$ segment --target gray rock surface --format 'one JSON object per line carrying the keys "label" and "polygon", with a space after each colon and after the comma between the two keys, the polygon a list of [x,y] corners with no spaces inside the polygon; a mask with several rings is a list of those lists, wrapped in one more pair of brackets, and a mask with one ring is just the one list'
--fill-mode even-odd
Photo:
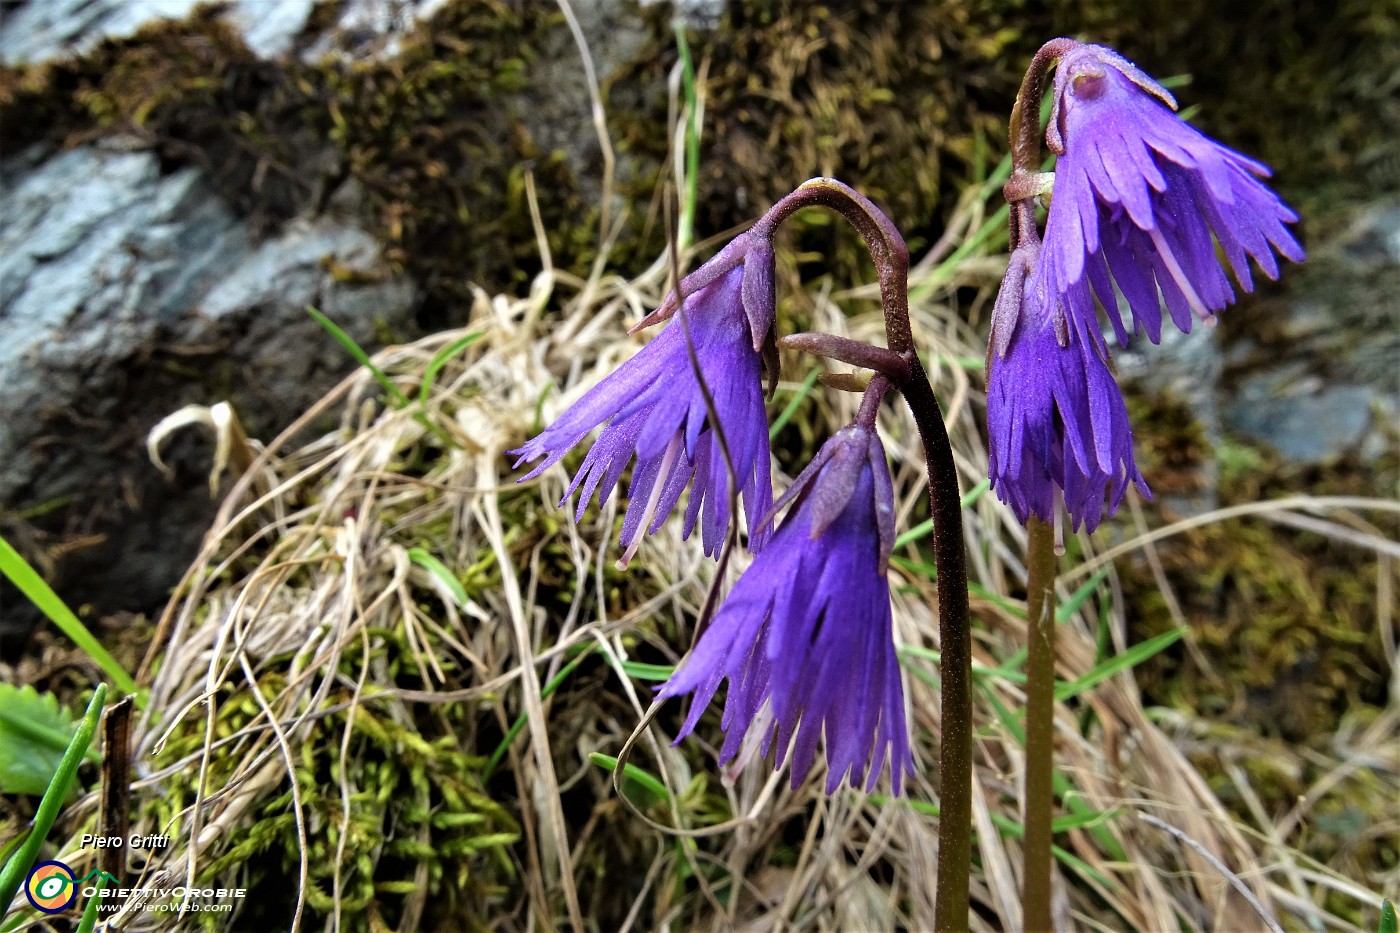
{"label": "gray rock surface", "polygon": [[62,406],[78,391],[90,367],[126,358],[154,342],[157,330],[193,306],[200,292],[214,284],[227,257],[237,257],[249,249],[243,231],[222,205],[200,189],[197,173],[189,169],[161,179],[154,155],[141,152],[108,152],[85,148],[59,154],[26,172],[0,167],[5,189],[5,212],[0,224],[0,383],[7,387],[0,400],[0,449],[9,453],[0,464],[0,501],[9,501],[41,476],[43,457],[30,443],[44,432],[36,416],[48,405]]}
{"label": "gray rock surface", "polygon": [[[407,31],[417,20],[431,16],[446,0],[348,0],[339,4],[339,16],[323,35],[305,37],[316,0],[225,0],[220,5],[222,19],[235,29],[253,52],[266,59],[290,53],[303,40],[305,58],[341,51],[362,58],[369,54],[395,54],[398,36]],[[7,0],[0,8],[3,24],[0,34],[0,62],[7,64],[35,64],[87,52],[106,39],[129,38],[145,25],[164,20],[182,20],[210,0],[22,0],[17,4]]]}
{"label": "gray rock surface", "polygon": [[[355,364],[305,313],[305,305],[317,305],[366,346],[376,346],[386,332],[409,335],[418,291],[383,268],[376,241],[352,220],[355,196],[329,141],[296,140],[300,184],[252,199],[223,171],[222,151],[171,154],[146,140],[110,137],[61,152],[50,142],[24,152],[0,151],[0,445],[0,533],[21,542],[71,605],[92,601],[97,609],[155,609],[187,565],[214,510],[205,483],[209,441],[190,431],[171,439],[164,453],[178,471],[172,483],[146,460],[144,438],[153,424],[184,405],[230,401],[250,435],[269,440]],[[333,22],[311,33],[317,0],[227,0],[213,9],[258,56],[359,61],[397,54],[403,35],[443,7],[447,0],[335,0]],[[192,15],[198,0],[0,0],[0,62],[38,64],[82,54],[109,39],[129,38],[145,25]],[[538,80],[551,90],[548,114],[528,106],[529,128],[545,149],[562,148],[582,172],[597,158],[588,95],[580,76],[579,51],[564,32],[537,62]],[[601,74],[634,51],[643,36],[628,0],[575,0],[574,7]],[[0,638],[28,628],[30,608],[0,581]],[[65,558],[49,560],[60,542]]]}
{"label": "gray rock surface", "polygon": [[[149,23],[167,19],[182,20],[207,0],[28,0],[17,5],[6,3],[4,27],[0,32],[0,60],[7,64],[36,63],[86,52],[106,39],[127,38]],[[266,58],[288,52],[296,36],[305,28],[315,0],[234,0],[226,5],[224,16],[241,34],[251,50]]]}
{"label": "gray rock surface", "polygon": [[1340,233],[1313,245],[1307,263],[1289,272],[1286,291],[1262,305],[1252,328],[1238,332],[1227,353],[1221,390],[1224,424],[1229,430],[1252,441],[1271,446],[1291,462],[1324,463],[1348,454],[1368,461],[1394,448],[1400,429],[1395,417],[1400,410],[1400,202],[1385,201],[1360,208],[1341,228]]}
{"label": "gray rock surface", "polygon": [[307,305],[317,306],[363,343],[373,345],[382,326],[404,334],[410,329],[416,289],[382,268],[375,240],[351,221],[333,214],[301,217],[259,244],[191,167],[162,176],[155,154],[110,144],[77,148],[39,161],[33,152],[0,165],[0,386],[0,505],[18,512],[61,501],[68,518],[62,533],[103,538],[80,561],[63,566],[70,601],[101,596],[107,605],[155,606],[183,570],[214,506],[196,476],[209,451],[193,438],[173,442],[187,468],[177,484],[167,484],[145,460],[143,436],[159,419],[185,404],[230,400],[252,436],[271,437],[355,364],[304,312]]}
{"label": "gray rock surface", "polygon": [[[1201,427],[1207,442],[1213,447],[1221,442],[1225,433],[1221,411],[1220,382],[1223,366],[1219,337],[1214,328],[1201,327],[1198,321],[1191,334],[1185,334],[1173,327],[1163,326],[1161,344],[1155,345],[1140,337],[1126,350],[1114,356],[1120,377],[1136,391],[1152,396],[1165,395],[1186,405]],[[1199,486],[1188,494],[1162,494],[1162,503],[1178,514],[1185,516],[1201,514],[1217,507],[1219,467],[1213,458],[1199,464]]]}
{"label": "gray rock surface", "polygon": [[[1263,293],[1223,312],[1219,329],[1197,328],[1189,335],[1165,326],[1160,346],[1138,339],[1129,350],[1114,353],[1121,379],[1133,392],[1171,398],[1186,405],[1202,427],[1207,442],[1215,448],[1230,438],[1271,448],[1293,465],[1327,464],[1347,455],[1367,462],[1396,449],[1400,419],[1400,202],[1383,201],[1354,209],[1351,216],[1329,224],[1333,231],[1309,244],[1309,258],[1301,265],[1286,264],[1278,286],[1256,275]],[[1169,495],[1164,502],[1181,515],[1199,514],[1217,506],[1218,463],[1210,459],[1200,466],[1200,489],[1189,495]]]}

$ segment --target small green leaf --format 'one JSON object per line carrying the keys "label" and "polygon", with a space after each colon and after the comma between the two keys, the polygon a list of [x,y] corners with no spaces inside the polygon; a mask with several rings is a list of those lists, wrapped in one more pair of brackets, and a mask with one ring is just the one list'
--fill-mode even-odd
{"label": "small green leaf", "polygon": [[[39,694],[29,685],[19,688],[9,684],[0,684],[0,792],[33,795],[42,795],[55,774],[66,749],[76,730],[76,724],[67,710],[60,707],[56,697],[49,693]],[[94,761],[100,760],[94,752],[87,756]]]}
{"label": "small green leaf", "polygon": [[[654,799],[650,800],[638,800],[634,794],[628,794],[639,806],[648,806],[668,799],[669,795],[665,786],[657,777],[634,765],[629,763],[624,766],[623,775],[636,790],[642,791]],[[616,769],[618,762],[616,757],[597,752],[589,753],[589,760],[596,765],[603,767],[611,771]],[[624,784],[624,791],[629,788]]]}
{"label": "small green leaf", "polygon": [[10,905],[22,881],[35,862],[65,800],[70,792],[83,757],[91,744],[101,718],[108,689],[106,683],[98,683],[84,715],[43,794],[31,823],[31,828],[23,843],[8,859],[0,870],[0,904]]}
{"label": "small green leaf", "polygon": [[454,357],[481,337],[482,332],[473,332],[463,336],[437,352],[431,359],[424,371],[420,387],[419,398],[420,404],[426,404],[429,400],[432,386],[442,368]]}
{"label": "small green leaf", "polygon": [[630,676],[641,680],[654,681],[665,681],[671,677],[675,669],[673,665],[660,665],[629,661],[625,661],[621,663],[622,670]]}
{"label": "small green leaf", "polygon": [[307,312],[321,326],[361,365],[368,369],[373,377],[392,401],[394,407],[400,408],[408,406],[408,399],[381,368],[374,363],[367,352],[347,333],[320,311],[308,305]]}

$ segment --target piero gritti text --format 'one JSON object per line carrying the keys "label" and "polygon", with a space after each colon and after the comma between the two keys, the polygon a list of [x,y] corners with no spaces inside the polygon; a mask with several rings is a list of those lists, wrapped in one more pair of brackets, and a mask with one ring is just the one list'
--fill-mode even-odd
{"label": "piero gritti text", "polygon": [[156,849],[168,848],[170,841],[169,834],[153,834],[143,835],[134,833],[127,837],[112,835],[83,834],[80,840],[80,848],[86,849],[91,848],[101,849],[105,848]]}

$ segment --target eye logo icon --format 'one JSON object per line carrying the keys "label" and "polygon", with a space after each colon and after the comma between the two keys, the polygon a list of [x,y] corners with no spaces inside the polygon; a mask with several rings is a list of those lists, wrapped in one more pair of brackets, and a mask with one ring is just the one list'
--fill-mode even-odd
{"label": "eye logo icon", "polygon": [[72,906],[77,896],[77,881],[72,871],[65,863],[58,861],[45,861],[37,864],[30,870],[24,885],[25,894],[31,905],[42,912],[52,914],[61,912]]}

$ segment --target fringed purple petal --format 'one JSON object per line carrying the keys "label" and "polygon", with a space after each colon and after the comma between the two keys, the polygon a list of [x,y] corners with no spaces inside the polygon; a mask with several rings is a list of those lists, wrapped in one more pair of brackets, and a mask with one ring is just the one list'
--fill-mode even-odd
{"label": "fringed purple petal", "polygon": [[[1044,237],[1050,272],[1047,278],[1061,294],[1077,286],[1086,273],[1122,344],[1130,337],[1103,269],[1105,265],[1131,309],[1137,331],[1158,342],[1163,303],[1176,327],[1188,332],[1197,317],[1209,319],[1236,298],[1217,256],[1214,241],[1219,241],[1240,288],[1251,291],[1250,258],[1271,278],[1278,275],[1277,255],[1300,262],[1305,254],[1286,226],[1298,219],[1261,180],[1269,175],[1267,167],[1214,141],[1175,116],[1170,95],[1110,48],[1081,44],[1061,59],[1054,81],[1053,134],[1063,150],[1056,164],[1054,192]],[[996,335],[998,353],[1004,355],[1004,337]]]}
{"label": "fringed purple petal", "polygon": [[[1068,346],[1062,346],[1056,334],[1048,301],[1036,301],[1028,288],[1020,325],[1004,359],[992,359],[989,373],[987,411],[990,447],[989,474],[993,488],[1023,522],[1032,514],[1046,521],[1054,521],[1059,489],[1074,527],[1084,526],[1092,531],[1103,517],[1106,496],[1116,508],[1130,480],[1146,493],[1148,489],[1135,464],[1131,428],[1123,398],[1105,360],[1106,350],[1092,320],[1072,311],[1068,316],[1074,322]],[[1070,304],[1093,300],[1086,279],[1073,287],[1065,297]],[[1039,273],[1050,275],[1044,253]]]}
{"label": "fringed purple petal", "polygon": [[[524,478],[532,478],[559,461],[601,423],[609,421],[571,483],[565,498],[582,489],[574,520],[579,521],[595,491],[603,502],[618,484],[628,464],[636,458],[620,542],[629,549],[640,535],[656,532],[676,507],[687,484],[693,487],[683,526],[686,537],[699,525],[705,553],[717,556],[732,520],[728,473],[718,445],[714,443],[708,408],[692,359],[692,348],[728,444],[750,530],[749,547],[756,551],[769,538],[765,522],[772,498],[769,445],[761,375],[762,361],[751,334],[751,322],[771,278],[772,250],[766,240],[745,236],[685,280],[690,293],[683,309],[660,335],[566,410],[553,425],[513,452],[517,465],[543,458]],[[747,288],[758,296],[746,299],[741,293]]]}
{"label": "fringed purple petal", "polygon": [[[873,432],[853,426],[832,439],[798,481],[794,507],[741,578],[688,659],[658,693],[661,698],[697,693],[677,741],[695,728],[699,698],[709,699],[717,682],[728,679],[728,692],[721,724],[726,736],[720,751],[721,764],[735,758],[754,722],[763,722],[762,755],[774,749],[775,769],[788,762],[794,787],[808,777],[824,737],[828,762],[827,790],[832,793],[845,781],[872,790],[887,761],[896,793],[911,765],[900,672],[893,643],[888,583],[883,570],[882,515],[893,512],[891,484],[883,450]],[[825,512],[823,529],[814,536],[814,518],[820,505]],[[846,485],[842,497],[829,492],[836,481]]]}

